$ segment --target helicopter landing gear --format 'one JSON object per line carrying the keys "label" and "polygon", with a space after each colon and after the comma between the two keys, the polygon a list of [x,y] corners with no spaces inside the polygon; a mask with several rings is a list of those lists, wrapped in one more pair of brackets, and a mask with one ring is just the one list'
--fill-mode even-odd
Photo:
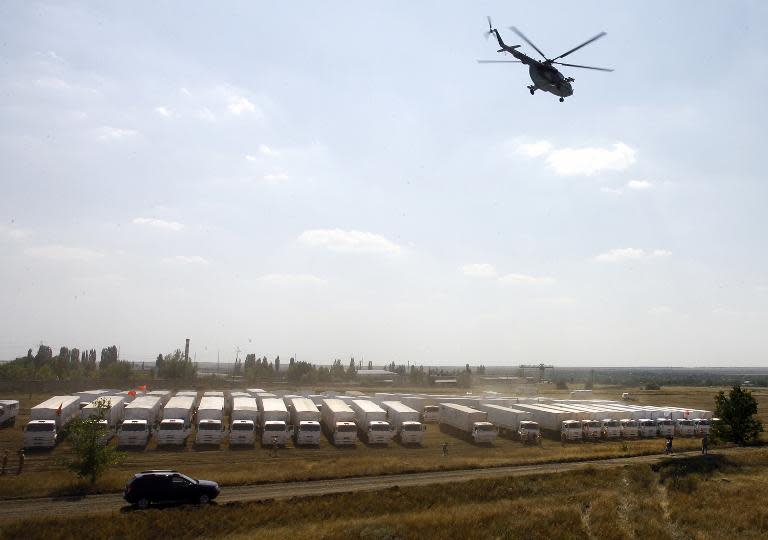
{"label": "helicopter landing gear", "polygon": [[528,88],[531,95],[534,95],[536,88],[535,86],[531,85],[526,88]]}
{"label": "helicopter landing gear", "polygon": [[564,102],[564,98],[562,97],[560,97],[559,100],[560,102]]}

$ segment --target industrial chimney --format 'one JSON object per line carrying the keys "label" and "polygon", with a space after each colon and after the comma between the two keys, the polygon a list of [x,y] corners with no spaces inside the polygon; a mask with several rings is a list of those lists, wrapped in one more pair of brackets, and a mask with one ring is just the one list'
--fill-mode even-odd
{"label": "industrial chimney", "polygon": [[186,338],[185,350],[184,357],[185,361],[188,361],[189,359],[189,350],[190,338]]}

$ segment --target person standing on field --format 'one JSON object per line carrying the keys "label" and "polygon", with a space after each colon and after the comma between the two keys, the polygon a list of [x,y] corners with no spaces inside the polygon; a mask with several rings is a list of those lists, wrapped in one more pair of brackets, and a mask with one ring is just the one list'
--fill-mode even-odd
{"label": "person standing on field", "polygon": [[3,451],[2,465],[2,469],[0,473],[1,475],[5,475],[6,473],[8,461],[8,451],[7,449]]}
{"label": "person standing on field", "polygon": [[271,451],[272,457],[277,457],[277,446],[278,440],[277,436],[273,436],[271,440],[272,444],[272,445]]}
{"label": "person standing on field", "polygon": [[701,453],[705,456],[708,452],[708,434],[705,433],[702,438],[701,443]]}
{"label": "person standing on field", "polygon": [[25,456],[24,449],[22,448],[18,450],[18,456],[19,460],[18,465],[17,475],[19,475],[22,473],[25,459]]}
{"label": "person standing on field", "polygon": [[445,442],[443,442],[442,445],[442,454],[443,456],[447,456],[448,452],[448,444]]}
{"label": "person standing on field", "polygon": [[669,435],[666,439],[665,446],[665,454],[667,454],[667,455],[672,453],[672,439]]}

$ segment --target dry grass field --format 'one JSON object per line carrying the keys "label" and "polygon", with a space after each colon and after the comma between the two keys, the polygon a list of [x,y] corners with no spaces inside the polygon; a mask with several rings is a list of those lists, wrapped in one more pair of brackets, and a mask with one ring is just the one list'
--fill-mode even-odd
{"label": "dry grass field", "polygon": [[401,488],[378,492],[333,495],[251,503],[230,503],[203,508],[186,507],[120,512],[95,516],[26,519],[1,525],[0,538],[54,539],[127,538],[219,538],[310,539],[339,538],[390,539],[497,538],[602,539],[765,539],[768,523],[768,449],[754,449],[727,456],[715,455],[673,459],[654,466],[638,465],[497,480],[481,480],[447,485]]}
{"label": "dry grass field", "polygon": [[[126,462],[107,473],[92,490],[96,492],[120,491],[133,473],[145,469],[174,468],[196,477],[213,479],[224,485],[232,485],[281,481],[318,479],[406,472],[539,463],[661,453],[663,442],[659,439],[637,441],[584,443],[564,445],[557,441],[544,440],[542,447],[523,446],[518,442],[500,437],[492,447],[478,446],[440,431],[433,423],[428,429],[424,444],[418,448],[406,448],[393,441],[388,447],[371,447],[359,442],[356,448],[334,448],[324,437],[319,448],[281,448],[278,458],[270,457],[268,450],[260,448],[230,449],[224,443],[220,449],[195,449],[191,443],[179,450],[157,449],[152,441],[146,449],[126,451]],[[20,477],[6,476],[0,484],[0,498],[78,493],[92,488],[79,482],[61,463],[71,454],[66,438],[52,451],[28,452],[24,473]],[[638,393],[638,403],[678,405],[699,408],[711,408],[715,389],[680,388]],[[0,429],[0,449],[11,449],[11,466],[15,467],[15,451],[21,444],[22,436],[21,427],[25,422],[30,407],[49,395],[21,395],[21,415],[15,427]],[[615,399],[624,389],[606,388],[595,391],[595,397]],[[676,450],[696,449],[700,443],[696,440],[676,439]],[[565,397],[568,393],[543,387],[542,394]],[[448,456],[443,456],[440,448],[443,441],[449,444]]]}

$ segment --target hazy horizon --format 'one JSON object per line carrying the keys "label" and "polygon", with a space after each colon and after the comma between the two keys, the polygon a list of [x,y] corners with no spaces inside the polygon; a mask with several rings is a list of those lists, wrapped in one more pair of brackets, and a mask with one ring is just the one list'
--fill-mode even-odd
{"label": "hazy horizon", "polygon": [[[87,349],[118,345],[125,360],[148,361],[182,346],[188,336],[199,362],[249,353],[321,363],[353,357],[376,364],[493,365],[744,367],[765,365],[768,321],[768,256],[766,245],[768,187],[762,161],[768,115],[761,101],[767,86],[768,4],[744,1],[724,11],[718,2],[558,3],[514,9],[506,2],[345,5],[343,10],[303,1],[286,4],[88,3],[29,2],[0,5],[0,188],[0,359],[12,359],[41,343]],[[568,57],[572,63],[616,68],[614,73],[562,68],[574,81],[575,94],[561,103],[551,94],[529,95],[527,70],[516,64],[477,65],[476,59],[498,59],[495,41],[482,39],[489,14],[509,45],[521,42],[506,27],[517,25],[551,58],[604,30],[607,36]]]}

